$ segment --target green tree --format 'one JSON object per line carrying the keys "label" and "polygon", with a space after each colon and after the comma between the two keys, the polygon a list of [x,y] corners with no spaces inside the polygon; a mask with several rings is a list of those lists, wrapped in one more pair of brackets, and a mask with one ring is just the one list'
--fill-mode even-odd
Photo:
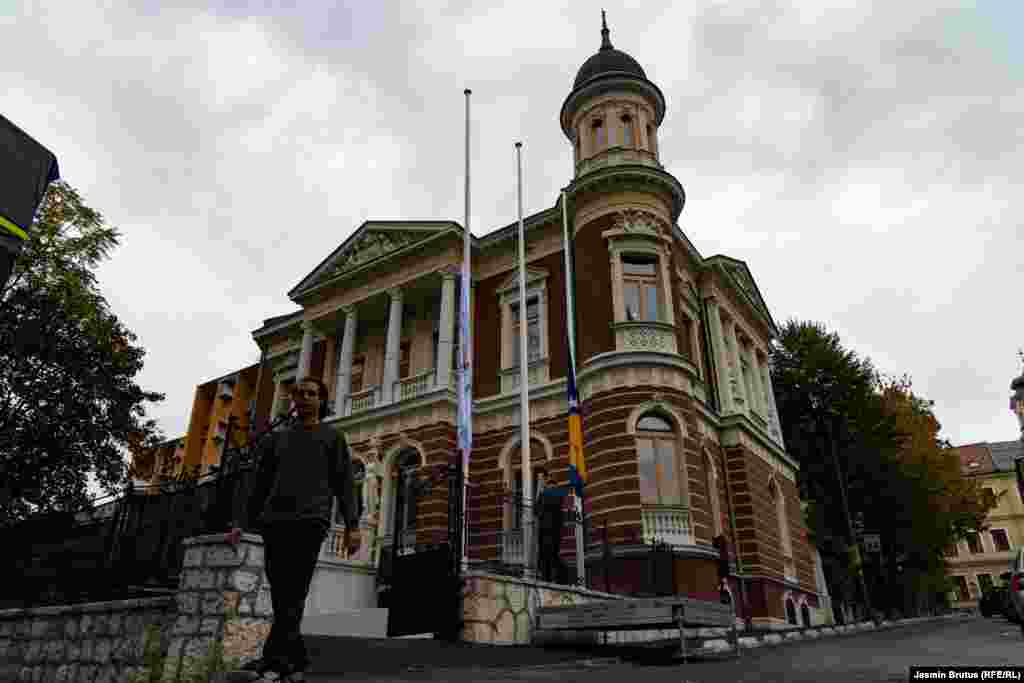
{"label": "green tree", "polygon": [[143,366],[144,350],[134,343],[138,338],[120,322],[98,290],[94,270],[118,246],[119,231],[106,224],[99,213],[85,205],[77,191],[60,180],[50,186],[9,282],[0,293],[0,520],[16,521],[36,512],[74,511],[89,503],[88,477],[91,473],[110,492],[126,480],[126,452],[155,446],[162,438],[153,420],[146,418],[145,403],[163,400],[163,394],[142,390],[133,379]]}
{"label": "green tree", "polygon": [[[786,444],[800,462],[800,493],[807,502],[807,522],[813,540],[820,551],[831,593],[850,601],[857,594],[857,576],[850,566],[848,552],[852,540],[843,501],[845,494],[851,519],[862,522],[866,529],[882,533],[885,556],[893,561],[880,565],[869,557],[865,570],[877,587],[871,591],[873,606],[903,608],[906,591],[926,591],[941,583],[942,548],[982,522],[987,508],[976,486],[960,477],[959,462],[939,436],[940,426],[928,401],[913,394],[909,379],[883,379],[869,360],[844,347],[836,333],[815,322],[788,321],[772,351],[772,377]],[[892,591],[897,556],[901,559],[900,591]]]}

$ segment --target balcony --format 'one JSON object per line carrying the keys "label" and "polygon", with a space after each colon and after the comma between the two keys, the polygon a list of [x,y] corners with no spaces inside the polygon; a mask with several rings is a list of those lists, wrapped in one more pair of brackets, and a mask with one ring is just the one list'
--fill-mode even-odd
{"label": "balcony", "polygon": [[592,157],[579,161],[576,166],[578,176],[609,166],[628,164],[638,164],[658,168],[662,167],[653,153],[646,150],[621,147],[612,147]]}
{"label": "balcony", "polygon": [[656,542],[668,544],[673,547],[677,547],[693,545],[693,540],[688,508],[684,506],[650,505],[643,505],[642,510],[642,520],[643,542],[648,545]]}
{"label": "balcony", "polygon": [[652,321],[631,321],[613,324],[616,342],[616,349],[620,351],[652,351],[677,354],[677,341],[675,328],[667,323]]}

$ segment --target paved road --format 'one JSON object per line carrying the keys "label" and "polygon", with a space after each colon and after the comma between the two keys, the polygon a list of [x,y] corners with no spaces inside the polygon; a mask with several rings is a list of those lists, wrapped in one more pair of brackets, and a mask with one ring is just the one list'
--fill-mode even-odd
{"label": "paved road", "polygon": [[590,667],[578,663],[549,666],[450,668],[433,668],[394,675],[349,674],[342,677],[326,676],[308,676],[313,683],[338,683],[360,681],[387,683],[440,680],[456,683],[529,681],[571,683],[705,683],[785,681],[789,683],[820,682],[834,683],[907,681],[909,666],[965,666],[1024,665],[1024,638],[1019,627],[1003,620],[973,617],[911,625],[878,632],[870,632],[747,651],[739,659],[670,664],[594,661]]}

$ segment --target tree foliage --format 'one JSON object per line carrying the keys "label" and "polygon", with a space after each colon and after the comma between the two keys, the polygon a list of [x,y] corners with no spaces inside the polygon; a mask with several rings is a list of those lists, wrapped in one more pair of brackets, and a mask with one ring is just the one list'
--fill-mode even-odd
{"label": "tree foliage", "polygon": [[121,485],[126,478],[125,452],[151,447],[162,439],[153,420],[146,420],[145,403],[163,400],[163,394],[142,390],[133,379],[143,366],[144,350],[135,344],[137,337],[120,322],[98,290],[94,270],[118,246],[118,230],[106,224],[99,213],[85,205],[78,193],[62,180],[51,185],[8,282],[0,295],[0,520],[15,521],[35,512],[73,511],[88,503],[88,477],[91,473],[107,491]]}
{"label": "tree foliage", "polygon": [[[940,425],[933,412],[932,403],[914,394],[909,378],[884,378],[869,360],[844,347],[838,335],[818,323],[791,321],[782,327],[780,337],[772,352],[772,378],[787,447],[799,459],[801,496],[807,501],[807,522],[812,538],[821,552],[832,594],[850,599],[855,593],[855,574],[849,565],[850,527],[842,503],[845,484],[851,521],[869,531],[882,534],[885,564],[867,557],[876,586],[894,586],[894,571],[906,590],[932,591],[944,581],[943,548],[981,525],[993,502],[984,499],[976,483],[961,476],[958,459],[948,444],[939,438]],[[885,589],[875,599],[876,606],[905,607]]]}

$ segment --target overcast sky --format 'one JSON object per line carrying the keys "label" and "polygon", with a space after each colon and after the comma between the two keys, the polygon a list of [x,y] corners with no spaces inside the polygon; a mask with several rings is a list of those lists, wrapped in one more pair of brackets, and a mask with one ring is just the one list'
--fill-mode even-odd
{"label": "overcast sky", "polygon": [[[102,292],[148,352],[140,384],[168,396],[151,410],[169,438],[185,434],[195,385],[258,360],[251,332],[265,318],[295,310],[285,293],[366,219],[450,219],[463,222],[464,87],[472,88],[472,230],[478,236],[516,220],[514,141],[524,141],[524,210],[529,214],[551,206],[572,175],[572,149],[560,131],[557,114],[579,67],[600,46],[600,4],[554,0],[534,3],[305,1],[300,3],[212,2],[167,11],[160,3],[0,1],[0,110],[57,154],[63,176],[123,234],[122,244],[99,273]],[[613,45],[635,57],[665,94],[668,109],[660,135],[661,162],[684,186],[688,200],[679,224],[704,256],[722,253],[747,261],[778,323],[792,317],[822,321],[885,372],[911,375],[919,393],[934,400],[944,435],[956,444],[1018,438],[1017,422],[1008,409],[1009,381],[1021,371],[1022,196],[1024,85],[1024,3],[1014,0],[962,4],[927,1],[826,2],[627,2],[605,1]]]}

